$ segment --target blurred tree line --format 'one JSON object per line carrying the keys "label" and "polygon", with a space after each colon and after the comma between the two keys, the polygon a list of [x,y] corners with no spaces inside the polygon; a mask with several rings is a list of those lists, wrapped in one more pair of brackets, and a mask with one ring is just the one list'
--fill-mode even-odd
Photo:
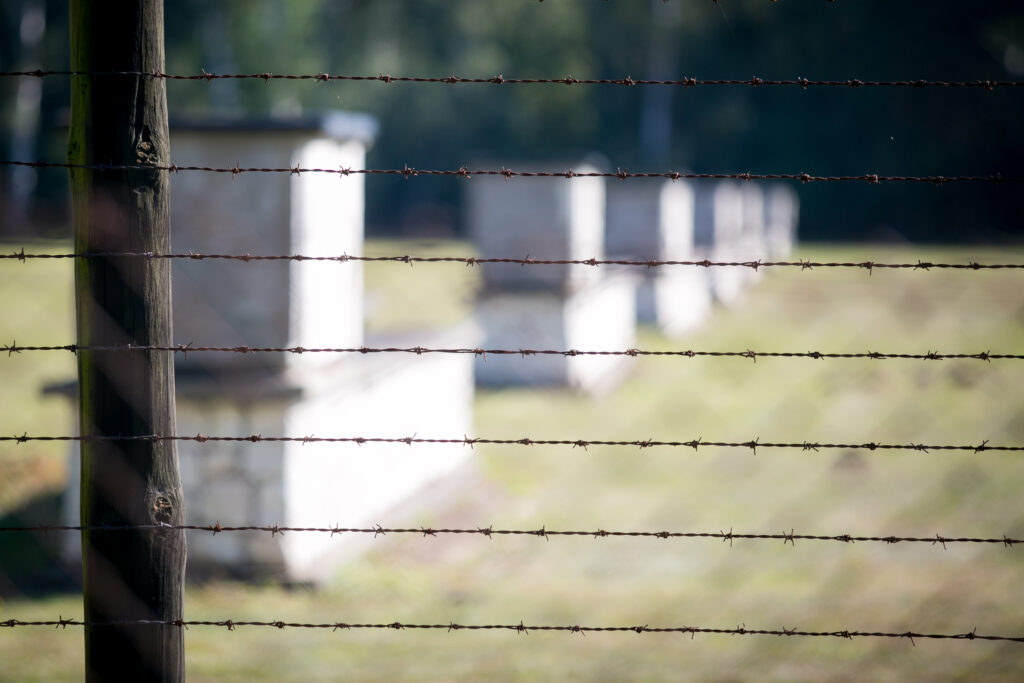
{"label": "blurred tree line", "polygon": [[[273,72],[390,75],[615,78],[739,78],[1024,80],[1024,5],[1016,0],[930,0],[763,1],[759,0],[548,0],[307,0],[285,3],[274,0],[175,0],[165,4],[168,72]],[[381,134],[367,161],[372,167],[455,168],[482,162],[522,169],[547,160],[568,164],[596,151],[611,169],[833,174],[1024,175],[1024,89],[885,88],[707,87],[421,84],[368,82],[258,81],[168,82],[171,116],[211,112],[268,115],[333,108],[373,112],[381,122]],[[832,183],[801,185],[801,239],[1007,242],[1024,237],[1020,214],[1021,186]],[[64,142],[59,126],[68,105],[67,78],[3,79],[0,83],[0,157],[63,159]],[[379,234],[443,235],[461,232],[460,184],[473,180],[368,178],[368,226]],[[3,0],[0,4],[0,69],[67,68],[67,0]],[[5,168],[1,177],[6,229],[30,206],[37,223],[60,223],[66,184],[61,173],[17,174]]]}

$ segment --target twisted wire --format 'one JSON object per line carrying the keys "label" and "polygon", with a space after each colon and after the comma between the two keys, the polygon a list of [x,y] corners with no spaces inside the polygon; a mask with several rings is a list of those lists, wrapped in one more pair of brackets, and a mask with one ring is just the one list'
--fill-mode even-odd
{"label": "twisted wire", "polygon": [[758,449],[797,449],[816,452],[825,449],[882,451],[887,450],[904,450],[928,453],[932,451],[995,452],[1024,452],[1023,445],[990,445],[987,439],[976,445],[962,444],[890,443],[879,442],[841,443],[808,441],[796,442],[762,442],[759,437],[745,441],[709,441],[699,437],[688,441],[644,439],[623,440],[581,439],[491,438],[468,437],[454,438],[431,438],[414,436],[400,437],[365,437],[361,436],[329,437],[311,435],[301,436],[264,436],[260,434],[240,435],[161,435],[155,434],[133,435],[63,435],[55,436],[23,434],[11,436],[0,436],[0,442],[12,442],[19,444],[30,442],[108,442],[137,441],[150,442],[173,441],[201,443],[236,442],[264,443],[289,442],[306,444],[317,443],[352,443],[358,445],[377,443],[402,444],[443,444],[473,447],[477,445],[560,446],[587,449],[591,447],[635,447],[641,449],[663,447],[692,449],[697,452],[702,447],[748,449],[756,455]]}
{"label": "twisted wire", "polygon": [[212,73],[203,69],[197,74],[179,73],[175,74],[158,71],[68,70],[36,70],[0,71],[0,77],[107,77],[116,76],[188,81],[243,80],[261,80],[266,83],[279,80],[301,80],[322,82],[341,81],[363,81],[392,83],[475,84],[511,85],[528,84],[648,86],[696,87],[701,86],[739,86],[758,87],[787,86],[805,89],[812,87],[837,87],[860,88],[864,87],[911,88],[965,88],[992,91],[998,88],[1012,88],[1024,86],[1024,81],[994,80],[990,79],[967,81],[916,79],[912,80],[810,79],[800,77],[789,79],[771,79],[754,76],[748,79],[703,79],[692,77],[683,77],[679,79],[634,79],[629,76],[622,78],[575,78],[570,74],[564,77],[534,78],[507,78],[500,74],[489,77],[466,77],[454,75],[439,77],[394,76],[386,74],[364,75],[329,74],[325,72],[305,74],[245,73]]}
{"label": "twisted wire", "polygon": [[947,548],[948,544],[997,544],[1009,548],[1024,543],[1024,539],[1012,538],[1007,536],[989,537],[945,536],[937,533],[933,536],[859,535],[841,534],[829,535],[796,533],[792,530],[779,533],[745,533],[730,531],[707,532],[671,531],[558,530],[540,529],[496,529],[492,526],[467,528],[398,527],[392,528],[376,525],[369,527],[343,527],[339,526],[309,527],[275,525],[225,525],[217,523],[202,525],[189,524],[107,525],[44,525],[0,527],[0,533],[46,533],[60,531],[112,533],[130,531],[200,531],[213,533],[265,532],[275,536],[290,533],[325,533],[331,536],[351,534],[371,535],[375,538],[392,534],[401,535],[412,534],[426,537],[475,535],[490,538],[497,536],[531,536],[548,540],[553,537],[632,538],[663,539],[715,539],[732,544],[736,540],[774,540],[795,546],[795,540],[835,542],[847,544],[861,542],[894,545],[900,543],[922,543]]}
{"label": "twisted wire", "polygon": [[462,167],[452,170],[424,170],[406,166],[401,169],[359,169],[340,166],[336,168],[272,167],[223,167],[169,164],[135,165],[100,164],[80,164],[64,162],[0,160],[0,166],[61,169],[79,169],[101,171],[166,171],[170,172],[197,171],[230,174],[235,177],[245,173],[282,173],[300,175],[304,173],[323,173],[343,176],[364,175],[400,176],[406,179],[421,176],[453,176],[467,179],[474,176],[500,176],[508,180],[518,177],[559,178],[616,178],[621,180],[641,178],[656,178],[673,180],[692,179],[776,180],[794,180],[802,183],[821,182],[852,182],[859,181],[875,184],[886,182],[913,182],[940,185],[953,182],[1017,183],[1024,182],[1024,177],[1004,177],[1000,174],[980,175],[923,176],[866,174],[858,175],[823,176],[804,173],[683,173],[675,171],[653,172],[631,172],[620,169],[614,172],[587,171],[577,172],[570,169],[563,171],[516,171],[509,168],[472,170]]}
{"label": "twisted wire", "polygon": [[605,633],[626,633],[645,634],[674,633],[693,636],[697,634],[719,634],[723,635],[795,637],[829,637],[845,639],[866,638],[907,639],[914,645],[916,639],[1024,642],[1024,636],[978,634],[976,628],[960,633],[935,633],[912,631],[861,631],[855,630],[811,631],[795,628],[767,629],[747,628],[745,624],[732,628],[723,628],[692,626],[652,626],[648,624],[627,626],[549,625],[527,625],[523,622],[516,624],[407,623],[400,622],[372,623],[325,622],[321,623],[222,619],[224,620],[131,620],[85,621],[61,617],[56,620],[41,620],[33,621],[14,619],[0,621],[0,627],[12,628],[19,627],[48,626],[65,629],[69,626],[96,627],[131,626],[171,626],[185,628],[196,626],[224,627],[231,632],[239,627],[269,627],[279,629],[291,628],[345,630],[401,630],[462,631],[495,630],[510,631],[525,635],[532,632]]}
{"label": "twisted wire", "polygon": [[915,262],[849,261],[842,262],[805,260],[789,261],[767,261],[763,260],[739,261],[628,259],[561,259],[497,257],[427,256],[402,255],[362,256],[348,254],[315,256],[296,254],[261,255],[249,254],[206,254],[189,251],[178,253],[106,251],[75,253],[27,253],[23,248],[16,252],[0,254],[0,259],[21,261],[53,259],[132,258],[163,260],[226,260],[242,262],[286,261],[299,262],[390,262],[411,264],[420,263],[456,263],[471,267],[488,264],[513,264],[525,266],[542,265],[579,265],[595,267],[605,265],[651,268],[668,266],[723,267],[746,267],[755,270],[762,268],[796,268],[805,271],[821,268],[857,268],[870,272],[876,269],[906,269],[927,271],[932,269],[981,270],[1024,269],[1024,263],[998,263],[988,264],[971,261],[964,263],[947,263],[919,260]]}
{"label": "twisted wire", "polygon": [[899,359],[930,360],[970,359],[990,362],[994,360],[1024,360],[1024,354],[980,352],[976,353],[941,353],[930,351],[922,353],[876,352],[821,352],[817,351],[795,352],[775,352],[761,351],[653,350],[634,349],[601,351],[569,349],[564,350],[552,349],[452,348],[406,347],[329,347],[311,348],[299,346],[284,347],[238,346],[203,346],[190,344],[164,345],[81,345],[77,344],[55,345],[19,345],[15,342],[0,347],[0,353],[12,354],[30,351],[108,352],[169,352],[184,354],[202,352],[253,354],[260,353],[289,353],[299,355],[309,353],[379,354],[384,353],[473,355],[478,357],[512,355],[524,357],[541,355],[570,357],[587,356],[721,357],[747,358],[755,362],[759,358],[854,359]]}

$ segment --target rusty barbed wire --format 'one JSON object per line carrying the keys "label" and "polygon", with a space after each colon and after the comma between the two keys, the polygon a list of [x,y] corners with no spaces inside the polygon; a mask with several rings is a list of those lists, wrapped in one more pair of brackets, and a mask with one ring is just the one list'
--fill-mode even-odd
{"label": "rusty barbed wire", "polygon": [[466,168],[439,170],[418,169],[406,166],[401,169],[359,169],[341,166],[337,168],[268,167],[223,167],[169,164],[135,165],[100,164],[78,164],[59,162],[0,160],[0,166],[60,169],[79,169],[101,171],[164,171],[171,172],[194,171],[229,174],[233,177],[246,173],[285,173],[289,174],[316,173],[335,174],[341,176],[364,175],[400,176],[406,178],[422,176],[450,176],[468,179],[474,176],[501,176],[508,180],[518,177],[557,178],[616,178],[620,180],[650,178],[677,180],[693,179],[774,180],[794,180],[802,183],[821,182],[853,182],[860,181],[875,184],[886,182],[914,182],[941,185],[952,182],[1021,183],[1024,177],[1004,177],[1000,174],[984,175],[922,176],[865,174],[861,175],[823,176],[800,173],[684,173],[675,171],[653,172],[632,172],[620,169],[614,172],[575,172],[571,168],[564,171],[517,171],[503,167],[499,169],[470,170]]}
{"label": "rusty barbed wire", "polygon": [[327,622],[322,623],[242,620],[131,620],[85,621],[60,617],[56,620],[39,620],[33,621],[14,619],[0,621],[0,626],[5,628],[45,626],[65,629],[69,626],[95,627],[116,626],[174,626],[184,628],[195,626],[223,627],[230,631],[245,626],[258,627],[345,630],[443,630],[450,634],[454,631],[501,630],[527,635],[532,632],[604,633],[628,633],[645,634],[668,633],[689,634],[691,638],[697,634],[754,635],[786,637],[831,637],[844,639],[867,638],[908,639],[913,646],[916,639],[1024,642],[1024,636],[979,635],[976,628],[962,633],[933,633],[913,631],[897,632],[847,630],[825,631],[809,631],[796,628],[767,629],[747,628],[744,623],[734,628],[687,626],[658,627],[647,624],[628,626],[546,625],[527,625],[522,621],[517,624],[405,623],[400,622],[369,623]]}
{"label": "rusty barbed wire", "polygon": [[842,443],[804,441],[800,442],[762,442],[759,437],[745,441],[708,441],[700,437],[687,441],[646,439],[638,440],[503,438],[464,437],[458,438],[433,438],[413,436],[399,437],[327,437],[311,435],[301,436],[264,436],[260,434],[230,436],[197,434],[193,435],[63,435],[55,436],[24,434],[11,436],[0,436],[0,442],[97,442],[142,441],[150,442],[173,441],[204,443],[231,442],[269,443],[277,442],[309,443],[353,443],[357,445],[377,443],[400,444],[446,444],[473,447],[477,445],[560,446],[586,449],[593,446],[651,448],[665,447],[674,448],[691,448],[697,452],[701,447],[749,449],[756,455],[758,449],[799,449],[803,451],[837,450],[906,450],[928,453],[932,451],[997,452],[1024,452],[1024,445],[990,445],[987,439],[977,445],[967,444],[884,443],[880,442]]}
{"label": "rusty barbed wire", "polygon": [[941,353],[930,351],[923,353],[877,352],[821,352],[817,351],[795,352],[754,351],[658,350],[629,349],[623,350],[532,349],[478,348],[382,347],[358,347],[338,348],[332,347],[310,348],[299,346],[284,347],[238,346],[200,346],[191,344],[159,345],[19,345],[15,342],[0,347],[0,352],[9,355],[29,351],[110,352],[169,352],[173,353],[214,352],[249,354],[262,353],[289,353],[299,355],[309,353],[377,354],[383,353],[473,355],[485,358],[489,355],[546,356],[576,357],[581,356],[724,357],[746,358],[755,362],[759,358],[856,359],[899,359],[932,360],[970,359],[990,362],[994,360],[1024,360],[1024,354],[994,353],[987,351],[976,353]]}
{"label": "rusty barbed wire", "polygon": [[841,534],[837,535],[803,534],[794,531],[775,533],[744,533],[731,530],[714,532],[662,531],[550,530],[543,526],[538,529],[496,529],[492,526],[469,528],[404,527],[390,528],[379,525],[368,527],[341,527],[337,525],[322,527],[304,527],[276,525],[225,525],[217,523],[201,525],[194,524],[102,525],[45,525],[0,527],[0,533],[46,533],[59,531],[88,532],[151,531],[200,531],[215,534],[237,532],[265,532],[275,536],[287,533],[326,533],[332,535],[371,535],[375,538],[391,534],[399,535],[418,534],[425,538],[443,535],[477,535],[491,538],[495,536],[532,536],[548,540],[552,537],[563,537],[685,539],[715,539],[732,544],[735,540],[780,540],[795,547],[795,540],[849,543],[863,542],[893,545],[900,543],[923,543],[942,546],[945,550],[949,544],[977,544],[1002,545],[1008,548],[1024,543],[1024,539],[1011,538],[1005,535],[998,537],[959,537],[936,534],[932,536],[877,536]]}
{"label": "rusty barbed wire", "polygon": [[606,265],[650,268],[671,266],[718,267],[746,267],[755,270],[762,268],[798,268],[803,271],[819,268],[857,268],[870,272],[876,269],[906,269],[927,271],[934,269],[975,270],[1024,269],[1024,263],[1007,263],[985,264],[974,261],[963,263],[947,263],[919,260],[915,262],[853,261],[842,262],[805,260],[789,261],[776,261],[764,260],[738,261],[630,259],[562,259],[498,257],[428,256],[401,255],[363,256],[345,254],[316,256],[297,254],[274,255],[240,254],[206,254],[189,251],[180,253],[136,252],[29,253],[22,250],[0,255],[0,259],[24,261],[36,259],[140,258],[146,259],[189,260],[227,260],[245,262],[280,261],[347,262],[390,262],[411,264],[420,263],[456,263],[471,267],[488,264],[544,265],[580,265],[596,267]]}
{"label": "rusty barbed wire", "polygon": [[685,76],[678,79],[633,79],[630,75],[623,78],[575,78],[570,74],[564,77],[534,78],[507,78],[500,74],[489,77],[466,77],[454,75],[438,77],[392,76],[387,74],[369,75],[319,74],[231,73],[218,74],[202,69],[199,74],[167,73],[159,71],[45,70],[37,69],[22,71],[1,71],[0,77],[99,77],[116,76],[188,81],[241,80],[299,80],[323,82],[340,81],[365,81],[386,83],[481,84],[506,85],[534,84],[573,85],[666,86],[692,87],[705,86],[745,86],[752,87],[790,86],[805,89],[812,87],[888,87],[931,88],[936,87],[991,90],[1024,86],[1024,81],[991,80],[953,81],[921,79],[909,80],[878,80],[844,79],[821,80],[798,77],[790,79],[771,79],[754,76],[748,79],[703,79]]}

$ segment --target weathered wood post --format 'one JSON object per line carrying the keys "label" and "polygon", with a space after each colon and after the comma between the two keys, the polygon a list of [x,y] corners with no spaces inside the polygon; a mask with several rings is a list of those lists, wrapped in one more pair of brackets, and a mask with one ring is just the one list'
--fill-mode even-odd
{"label": "weathered wood post", "polygon": [[[81,517],[82,543],[85,621],[85,653],[87,680],[180,681],[184,679],[183,628],[169,623],[182,618],[185,543],[183,531],[166,529],[102,530],[94,527],[183,524],[184,514],[176,451],[173,441],[130,440],[82,441]],[[165,81],[150,76],[82,75],[72,78],[72,112],[68,155],[70,164],[126,166],[165,165],[170,163]],[[93,256],[76,260],[76,304],[78,344],[84,346],[171,344],[171,295],[169,262],[135,257]],[[166,352],[82,350],[78,354],[81,434],[107,437],[175,434],[173,356]],[[71,175],[76,253],[170,251],[168,171],[72,168]],[[163,0],[70,1],[71,69],[82,72],[127,71],[151,72],[164,70]],[[162,623],[152,624],[96,622],[137,622],[143,619]]]}

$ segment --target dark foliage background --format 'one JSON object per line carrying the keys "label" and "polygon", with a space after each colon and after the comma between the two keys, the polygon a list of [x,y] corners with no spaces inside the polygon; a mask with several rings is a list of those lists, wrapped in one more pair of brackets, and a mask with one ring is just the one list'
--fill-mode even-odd
{"label": "dark foliage background", "polygon": [[[166,3],[167,69],[172,72],[272,72],[532,77],[737,78],[1024,80],[1024,5],[1016,1],[915,0],[785,0],[775,3],[750,0],[549,0],[384,0],[224,1],[181,0]],[[380,119],[382,133],[367,162],[376,167],[453,168],[482,159],[522,168],[547,159],[567,163],[597,151],[611,169],[778,172],[824,174],[1024,174],[1024,88],[978,89],[701,87],[691,88],[538,85],[525,86],[225,81],[168,83],[172,116],[217,111],[264,115],[337,108],[370,111]],[[1016,186],[867,184],[801,185],[803,240],[1019,241],[1024,234],[1019,207],[1024,193]],[[372,234],[445,235],[461,232],[460,182],[453,179],[369,179],[368,222]],[[0,3],[0,69],[67,66],[67,0],[5,0]],[[67,79],[46,79],[35,118],[41,123],[29,146],[38,158],[62,159],[64,141],[58,125],[67,105]],[[24,123],[18,125],[19,78],[0,81],[0,157],[24,149]],[[61,173],[40,174],[33,194],[35,223],[60,227],[65,184]],[[45,12],[45,32],[37,44],[24,41],[23,19],[35,7]],[[7,195],[13,186],[7,171],[0,184]],[[18,228],[8,211],[7,231]]]}

